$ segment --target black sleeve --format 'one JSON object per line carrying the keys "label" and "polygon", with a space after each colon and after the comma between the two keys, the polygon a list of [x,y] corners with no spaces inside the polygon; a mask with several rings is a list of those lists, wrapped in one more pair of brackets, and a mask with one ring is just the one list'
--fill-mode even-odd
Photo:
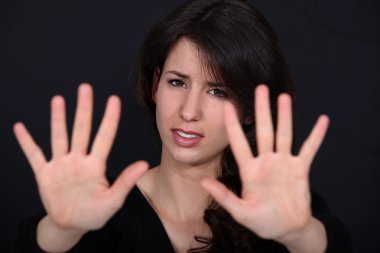
{"label": "black sleeve", "polygon": [[40,220],[45,216],[45,212],[41,211],[36,217],[30,218],[24,221],[19,225],[18,230],[17,237],[13,246],[14,246],[13,251],[16,253],[22,253],[26,252],[35,253],[45,253],[39,247],[36,240],[36,232],[37,226]]}
{"label": "black sleeve", "polygon": [[[174,253],[174,250],[161,222],[159,218],[137,187],[134,187],[129,194],[122,208],[107,222],[105,226],[98,230],[89,232],[83,236],[79,242],[71,249],[66,253],[107,253],[111,252],[136,253],[146,253],[157,252]],[[38,246],[36,238],[36,232],[38,223],[47,213],[41,212],[40,214],[23,222],[19,226],[18,236],[14,245],[14,252],[19,253],[45,253]]]}
{"label": "black sleeve", "polygon": [[[89,232],[83,236],[79,242],[71,249],[66,253],[85,253],[116,252],[115,246],[116,248],[121,235],[123,237],[123,242],[129,243],[133,238],[125,231],[125,227],[131,225],[131,219],[128,219],[129,207],[130,205],[127,201],[122,208],[108,221],[104,227],[99,230]],[[13,251],[16,253],[47,253],[38,246],[37,239],[37,226],[39,222],[46,214],[46,213],[43,209],[39,214],[24,221],[19,224],[17,236],[13,245]],[[112,183],[116,180],[113,178],[108,178],[109,182]]]}
{"label": "black sleeve", "polygon": [[[341,221],[336,217],[332,215],[326,203],[323,198],[313,191],[311,191],[311,201],[312,215],[317,219],[322,222],[325,228],[327,235],[327,248],[325,253],[353,253],[352,245],[352,241],[350,236],[347,230]],[[285,246],[281,244],[277,244],[275,248],[274,252],[281,253],[290,253]]]}
{"label": "black sleeve", "polygon": [[325,228],[327,235],[327,243],[328,241],[326,253],[349,253],[353,252],[352,241],[351,237],[347,229],[341,221],[336,217],[332,215],[326,203],[323,198],[316,193],[312,191],[312,212],[314,217],[322,222]]}
{"label": "black sleeve", "polygon": [[[113,249],[116,246],[120,236],[122,227],[126,223],[120,223],[121,215],[114,215],[110,220],[102,229],[95,231],[89,232],[83,236],[79,242],[71,249],[66,253],[83,253],[110,252],[114,252]],[[37,245],[37,226],[39,222],[46,214],[42,212],[35,217],[26,220],[19,225],[19,229],[18,234],[14,246],[14,253],[46,253]]]}
{"label": "black sleeve", "polygon": [[[104,227],[99,230],[89,232],[83,236],[79,242],[71,249],[66,253],[85,253],[116,252],[116,248],[120,240],[120,236],[123,236],[124,241],[126,242],[132,239],[125,231],[125,226],[129,225],[126,212],[128,211],[124,208],[116,213],[107,223]],[[36,236],[37,226],[39,222],[46,214],[43,210],[36,216],[28,219],[24,221],[19,225],[17,237],[15,241],[13,251],[16,253],[46,253],[38,245]]]}

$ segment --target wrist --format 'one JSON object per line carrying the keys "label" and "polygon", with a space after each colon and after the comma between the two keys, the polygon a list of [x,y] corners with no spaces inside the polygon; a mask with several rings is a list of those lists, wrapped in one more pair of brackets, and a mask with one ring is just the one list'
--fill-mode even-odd
{"label": "wrist", "polygon": [[325,252],[327,245],[327,237],[324,225],[318,220],[313,217],[312,218],[305,227],[301,230],[285,235],[277,240],[279,242],[285,246],[290,252],[295,253],[301,252],[319,253]]}
{"label": "wrist", "polygon": [[42,250],[50,252],[63,252],[68,250],[74,246],[82,237],[87,231],[85,231],[74,229],[63,228],[59,226],[52,221],[47,214],[38,224],[37,229],[37,243]]}
{"label": "wrist", "polygon": [[89,231],[66,227],[61,226],[53,221],[50,217],[49,215],[46,215],[40,222],[39,226],[43,226],[47,227],[53,232],[70,235],[75,236],[82,236]]}

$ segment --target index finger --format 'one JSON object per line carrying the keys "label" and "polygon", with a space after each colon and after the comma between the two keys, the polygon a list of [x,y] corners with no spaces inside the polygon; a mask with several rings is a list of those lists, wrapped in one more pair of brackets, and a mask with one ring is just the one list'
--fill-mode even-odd
{"label": "index finger", "polygon": [[306,160],[308,164],[311,164],[318,150],[321,145],[324,138],[326,134],[329,123],[329,117],[326,115],[321,115],[318,119],[308,137],[302,145],[301,149],[299,153],[299,156]]}
{"label": "index finger", "polygon": [[96,136],[90,154],[100,158],[102,160],[106,160],[109,154],[113,144],[116,135],[120,117],[121,109],[121,103],[119,97],[113,95],[113,96],[109,97],[103,118]]}
{"label": "index finger", "polygon": [[224,109],[225,118],[225,123],[227,134],[230,144],[233,153],[236,161],[238,164],[239,168],[242,168],[243,164],[249,159],[253,157],[251,149],[247,139],[243,131],[241,126],[235,109],[232,103],[228,102],[225,102]]}

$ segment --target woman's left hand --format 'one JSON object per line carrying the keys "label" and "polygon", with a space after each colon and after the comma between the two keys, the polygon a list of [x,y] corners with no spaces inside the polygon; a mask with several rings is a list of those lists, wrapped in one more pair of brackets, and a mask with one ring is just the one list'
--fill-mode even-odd
{"label": "woman's left hand", "polygon": [[259,85],[255,92],[255,121],[258,155],[253,155],[233,105],[227,101],[225,107],[225,124],[232,151],[238,164],[242,186],[241,199],[215,179],[204,179],[201,184],[214,198],[217,202],[229,212],[235,220],[255,233],[262,238],[283,242],[294,235],[298,235],[309,228],[313,218],[311,214],[309,182],[309,170],[313,159],[323,140],[327,130],[329,119],[324,115],[320,116],[297,156],[292,155],[291,151],[292,141],[292,112],[291,99],[288,94],[281,94],[278,98],[278,121],[276,134],[274,133],[270,109],[269,96],[269,91],[266,85]]}

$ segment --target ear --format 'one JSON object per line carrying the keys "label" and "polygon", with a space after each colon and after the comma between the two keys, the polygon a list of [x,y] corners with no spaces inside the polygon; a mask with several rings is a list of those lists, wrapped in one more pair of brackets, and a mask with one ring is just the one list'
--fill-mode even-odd
{"label": "ear", "polygon": [[156,94],[158,87],[160,79],[161,71],[159,67],[156,67],[154,71],[153,81],[152,86],[152,95],[151,93],[153,101],[156,103]]}

